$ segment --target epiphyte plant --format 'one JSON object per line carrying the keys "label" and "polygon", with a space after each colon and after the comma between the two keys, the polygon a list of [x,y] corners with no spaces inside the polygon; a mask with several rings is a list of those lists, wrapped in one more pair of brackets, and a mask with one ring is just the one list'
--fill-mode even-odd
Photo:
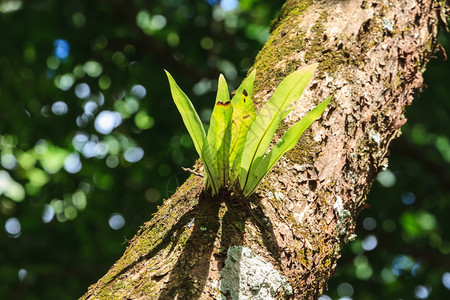
{"label": "epiphyte plant", "polygon": [[283,154],[292,149],[297,143],[302,134],[315,120],[319,118],[327,106],[331,98],[329,97],[314,108],[303,118],[289,128],[267,154],[275,133],[282,120],[293,109],[288,107],[298,99],[313,76],[317,63],[302,68],[288,75],[280,84],[270,99],[256,115],[251,98],[256,71],[251,72],[238,89],[231,100],[226,81],[222,74],[219,78],[217,95],[207,134],[199,117],[187,95],[182,91],[170,74],[166,71],[173,99],[203,164],[206,189],[211,188],[213,197],[222,189],[232,189],[237,181],[244,196],[247,197],[253,193],[261,180],[281,158]]}

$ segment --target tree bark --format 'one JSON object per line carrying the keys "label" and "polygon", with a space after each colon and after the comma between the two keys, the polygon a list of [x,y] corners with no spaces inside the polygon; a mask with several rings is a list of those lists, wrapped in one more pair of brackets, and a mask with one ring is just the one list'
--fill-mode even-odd
{"label": "tree bark", "polygon": [[327,0],[317,1],[287,0],[273,26],[270,38],[256,59],[254,66],[257,70],[254,99],[258,108],[268,100],[276,87],[288,74],[304,65],[319,62],[318,71],[283,127],[287,128],[327,96],[333,95],[332,101],[322,117],[305,133],[295,149],[286,154],[259,186],[255,195],[246,200],[236,195],[221,194],[213,199],[203,191],[203,179],[193,175],[160,208],[150,221],[143,225],[122,256],[96,284],[92,285],[81,299],[315,299],[324,292],[328,278],[332,277],[341,250],[347,241],[354,238],[355,219],[361,210],[372,182],[379,170],[387,166],[386,156],[390,142],[401,134],[400,129],[405,122],[404,111],[422,87],[422,74],[429,59],[438,48],[436,40],[440,25],[446,26],[446,2],[434,0]]}

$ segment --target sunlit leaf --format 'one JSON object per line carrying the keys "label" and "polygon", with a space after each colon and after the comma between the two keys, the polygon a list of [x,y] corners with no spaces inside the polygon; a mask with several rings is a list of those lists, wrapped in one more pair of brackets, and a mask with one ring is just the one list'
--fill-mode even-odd
{"label": "sunlit leaf", "polygon": [[317,64],[312,64],[292,73],[283,80],[276,90],[272,97],[261,110],[249,130],[242,157],[240,176],[240,185],[242,190],[246,190],[246,187],[249,180],[249,175],[253,173],[255,168],[257,168],[264,156],[270,144],[276,130],[290,104],[299,99],[304,89],[312,77],[315,69],[317,68]]}
{"label": "sunlit leaf", "polygon": [[287,130],[283,136],[268,154],[264,158],[261,163],[257,168],[251,168],[256,171],[249,175],[249,181],[244,191],[244,195],[247,196],[251,194],[262,179],[272,168],[286,152],[294,148],[302,134],[312,123],[320,117],[330,101],[331,97],[329,97],[313,109],[303,118]]}
{"label": "sunlit leaf", "polygon": [[240,171],[241,159],[243,151],[247,133],[256,116],[254,108],[253,103],[249,97],[245,89],[244,89],[242,93],[239,101],[235,104],[233,108],[232,125],[232,134],[230,150],[230,166],[232,167],[230,173],[230,179],[231,183],[234,183],[238,176]]}
{"label": "sunlit leaf", "polygon": [[229,157],[231,134],[231,120],[233,108],[230,101],[227,84],[222,74],[219,78],[217,97],[216,98],[216,103],[211,117],[210,126],[208,130],[207,140],[213,156],[214,165],[218,172],[219,182],[219,187],[225,186],[227,184],[229,175]]}
{"label": "sunlit leaf", "polygon": [[195,148],[201,159],[204,165],[205,171],[205,180],[210,179],[213,194],[217,194],[219,185],[216,169],[214,169],[213,158],[209,149],[205,131],[199,117],[187,95],[181,90],[169,72],[165,71],[168,78],[173,99],[182,117],[184,123],[193,141]]}
{"label": "sunlit leaf", "polygon": [[256,74],[256,70],[253,70],[249,75],[242,83],[236,91],[231,101],[234,107],[241,99],[244,89],[247,93],[249,98],[251,99],[253,94],[253,86]]}

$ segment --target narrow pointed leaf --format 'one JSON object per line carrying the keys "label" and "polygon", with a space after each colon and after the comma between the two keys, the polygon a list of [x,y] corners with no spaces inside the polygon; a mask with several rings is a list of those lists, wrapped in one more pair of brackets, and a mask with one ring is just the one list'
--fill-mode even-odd
{"label": "narrow pointed leaf", "polygon": [[237,104],[241,99],[244,89],[247,93],[249,98],[251,99],[252,98],[254,79],[255,81],[256,70],[253,70],[250,74],[242,83],[236,91],[231,101],[232,101],[233,106]]}
{"label": "narrow pointed leaf", "polygon": [[316,120],[320,117],[330,101],[331,97],[329,97],[314,108],[303,118],[287,130],[283,136],[272,149],[264,158],[258,168],[249,179],[249,182],[243,192],[245,196],[249,196],[251,194],[262,179],[280,159],[285,153],[295,147],[303,132]]}
{"label": "narrow pointed leaf", "polygon": [[241,160],[247,133],[256,116],[255,110],[252,102],[247,93],[245,88],[241,94],[241,98],[237,103],[233,105],[232,128],[232,134],[230,150],[230,167],[231,165],[230,180],[232,184],[239,176]]}
{"label": "narrow pointed leaf", "polygon": [[218,102],[225,103],[229,102],[230,101],[227,83],[223,75],[221,74],[220,73],[218,84],[218,89],[215,102],[215,106],[212,113],[210,121],[210,125],[208,130],[207,137],[208,143],[213,152],[214,148],[215,150],[215,146],[216,134],[214,129],[215,125],[216,127],[214,115],[217,114],[216,106]]}
{"label": "narrow pointed leaf", "polygon": [[229,176],[229,154],[231,135],[231,120],[233,107],[232,107],[229,96],[228,87],[225,79],[221,73],[219,79],[218,86],[218,90],[216,98],[216,103],[211,116],[210,125],[207,136],[207,140],[211,150],[215,167],[218,173],[219,183],[219,188],[224,186],[227,184]]}
{"label": "narrow pointed leaf", "polygon": [[246,186],[250,176],[253,176],[270,144],[276,130],[290,104],[299,99],[304,89],[312,77],[315,69],[317,68],[317,64],[312,64],[292,73],[283,80],[274,93],[272,97],[259,112],[248,133],[242,157],[240,176],[240,180],[241,190],[247,190]]}
{"label": "narrow pointed leaf", "polygon": [[[168,78],[173,99],[182,117],[184,123],[193,141],[195,148],[201,159],[204,165],[205,171],[205,181],[210,180],[212,190],[213,194],[217,194],[218,190],[218,180],[217,173],[214,167],[213,160],[207,141],[205,131],[200,119],[191,102],[185,93],[179,87],[169,72],[165,71]],[[208,187],[207,183],[204,184]]]}

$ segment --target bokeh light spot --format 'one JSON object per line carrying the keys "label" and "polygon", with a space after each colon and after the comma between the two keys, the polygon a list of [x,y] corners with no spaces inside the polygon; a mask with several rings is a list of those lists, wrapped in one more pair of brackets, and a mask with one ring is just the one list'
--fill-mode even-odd
{"label": "bokeh light spot", "polygon": [[49,181],[49,177],[46,172],[38,168],[34,168],[30,170],[27,173],[31,185],[32,185],[39,188],[44,185]]}
{"label": "bokeh light spot", "polygon": [[77,12],[72,15],[72,23],[75,27],[80,28],[85,24],[86,20],[84,14],[80,12]]}
{"label": "bokeh light spot", "polygon": [[213,48],[214,44],[214,42],[212,38],[208,37],[204,37],[203,39],[202,37],[200,44],[203,49],[207,50],[211,50]]}
{"label": "bokeh light spot", "polygon": [[113,155],[118,155],[120,151],[121,147],[121,145],[119,141],[113,137],[111,136],[107,136],[106,142],[108,146],[109,149],[109,153]]}
{"label": "bokeh light spot", "polygon": [[391,269],[385,268],[384,268],[381,273],[381,276],[383,280],[387,283],[390,283],[395,281],[397,277],[392,271]]}
{"label": "bokeh light spot", "polygon": [[217,22],[222,22],[225,18],[225,12],[221,7],[217,6],[213,8],[213,19]]}
{"label": "bokeh light spot", "polygon": [[63,60],[67,58],[70,52],[70,47],[69,43],[65,40],[61,39],[56,39],[53,43],[54,50],[53,51],[54,54],[58,59]]}
{"label": "bokeh light spot", "polygon": [[419,285],[415,287],[414,292],[416,298],[421,299],[427,299],[429,296],[432,290],[423,285]]}
{"label": "bokeh light spot", "polygon": [[165,27],[167,23],[167,21],[165,17],[161,15],[154,15],[151,19],[151,23],[152,29],[157,30],[159,30]]}
{"label": "bokeh light spot", "polygon": [[108,89],[111,85],[111,80],[109,76],[107,75],[102,75],[99,79],[98,84],[101,90],[102,89],[104,90]]}
{"label": "bokeh light spot", "polygon": [[415,201],[415,197],[414,193],[410,192],[403,192],[401,195],[401,199],[404,204],[406,205],[410,205],[414,203]]}
{"label": "bokeh light spot", "polygon": [[391,220],[392,219],[388,219],[384,221],[383,220],[382,226],[384,231],[388,232],[392,232],[396,229],[396,225],[395,221]]}
{"label": "bokeh light spot", "polygon": [[95,146],[95,153],[97,158],[103,158],[108,154],[109,150],[108,145],[104,142],[98,142]]}
{"label": "bokeh light spot", "polygon": [[10,237],[15,238],[19,237],[21,234],[21,225],[18,219],[14,217],[10,217],[5,223],[5,229],[7,233],[8,233]]}
{"label": "bokeh light spot", "polygon": [[232,80],[236,78],[237,76],[237,71],[235,66],[232,62],[227,60],[221,59],[218,63],[217,65],[219,70],[222,71],[227,79],[228,80]]}
{"label": "bokeh light spot", "polygon": [[166,40],[169,46],[173,48],[179,45],[180,39],[178,34],[174,32],[172,32],[167,35]]}
{"label": "bokeh light spot", "polygon": [[64,214],[66,218],[66,219],[71,220],[75,219],[77,216],[78,212],[76,208],[72,206],[69,206],[64,209]]}
{"label": "bokeh light spot", "polygon": [[14,155],[10,153],[6,153],[1,156],[1,165],[6,169],[12,169],[17,165],[17,161]]}
{"label": "bokeh light spot", "polygon": [[113,61],[118,67],[123,68],[126,66],[127,60],[125,56],[121,51],[118,51],[113,54],[112,59]]}
{"label": "bokeh light spot", "polygon": [[127,97],[125,101],[125,103],[124,107],[126,111],[126,115],[129,115],[127,116],[134,114],[139,108],[139,102],[133,97]]}
{"label": "bokeh light spot", "polygon": [[114,168],[118,166],[119,164],[119,159],[118,157],[114,155],[111,155],[107,157],[106,161],[106,165],[110,168]]}
{"label": "bokeh light spot", "polygon": [[24,152],[20,154],[18,158],[18,162],[21,167],[26,170],[28,170],[34,167],[36,163],[36,158],[31,154],[27,152]]}
{"label": "bokeh light spot", "polygon": [[392,264],[393,264],[392,268],[392,272],[396,275],[398,276],[402,274],[403,273],[409,273],[413,267],[415,263],[413,259],[411,257],[404,255],[397,255],[393,260]]}
{"label": "bokeh light spot", "polygon": [[119,213],[115,213],[111,215],[108,222],[110,227],[114,230],[118,230],[124,227],[125,223],[125,220],[123,216]]}
{"label": "bokeh light spot", "polygon": [[24,281],[27,275],[27,270],[23,268],[22,268],[20,269],[19,269],[18,273],[18,277],[20,282]]}
{"label": "bokeh light spot", "polygon": [[132,94],[140,99],[144,98],[146,96],[147,92],[144,86],[137,84],[132,87],[131,92]]}
{"label": "bokeh light spot", "polygon": [[362,280],[366,280],[370,279],[373,273],[373,270],[371,266],[367,262],[356,265],[355,274],[357,278]]}
{"label": "bokeh light spot", "polygon": [[118,127],[121,123],[122,119],[121,115],[117,112],[115,112],[106,110],[101,112],[100,112],[96,118],[94,124],[95,128],[99,133],[104,134],[108,134],[112,132],[114,128]]}
{"label": "bokeh light spot", "polygon": [[362,248],[366,251],[370,251],[374,250],[377,246],[378,242],[376,236],[372,235],[368,235],[367,237],[363,239],[362,244]]}
{"label": "bokeh light spot", "polygon": [[60,65],[60,60],[56,57],[52,55],[48,57],[46,63],[47,63],[47,67],[51,70],[56,70]]}
{"label": "bokeh light spot", "polygon": [[91,77],[97,77],[101,75],[102,71],[102,67],[99,62],[93,61],[87,61],[84,65],[84,69],[87,75]]}
{"label": "bokeh light spot", "polygon": [[450,272],[445,272],[442,277],[442,283],[445,287],[446,288],[449,290],[450,290]]}
{"label": "bokeh light spot", "polygon": [[0,195],[4,195],[14,201],[17,202],[23,201],[25,197],[25,190],[21,184],[13,180],[7,171],[1,170],[0,171]]}
{"label": "bokeh light spot", "polygon": [[72,174],[76,173],[80,171],[82,167],[82,165],[79,154],[75,153],[72,153],[67,156],[64,162],[64,168],[67,172]]}
{"label": "bokeh light spot", "polygon": [[86,143],[88,142],[89,138],[87,134],[83,132],[77,132],[73,139],[72,140],[72,144],[77,151],[82,151],[83,148]]}
{"label": "bokeh light spot", "polygon": [[73,85],[75,82],[75,78],[73,74],[67,73],[56,77],[54,82],[55,86],[64,91],[66,91],[70,89]]}
{"label": "bokeh light spot", "polygon": [[416,215],[417,222],[421,229],[422,229],[425,231],[429,231],[433,230],[436,226],[437,221],[436,220],[435,216],[425,211],[421,211]]}
{"label": "bokeh light spot", "polygon": [[82,152],[83,156],[87,158],[91,158],[96,156],[97,154],[96,148],[97,144],[97,142],[93,141],[88,141],[84,146]]}
{"label": "bokeh light spot", "polygon": [[150,128],[153,127],[154,123],[154,119],[148,115],[145,111],[141,110],[135,116],[134,120],[137,127],[142,130],[145,130]]}
{"label": "bokeh light spot", "polygon": [[83,99],[84,99],[88,98],[91,94],[90,88],[88,84],[84,83],[79,83],[81,84],[77,84],[75,88],[75,94],[78,98]]}
{"label": "bokeh light spot", "polygon": [[195,84],[194,85],[192,89],[194,94],[198,95],[202,95],[209,91],[211,87],[212,86],[211,81],[206,78],[202,78],[200,81]]}
{"label": "bokeh light spot", "polygon": [[342,297],[350,297],[353,295],[354,291],[353,286],[350,284],[346,282],[343,282],[338,285],[337,291],[339,296]]}
{"label": "bokeh light spot", "polygon": [[18,10],[22,7],[23,4],[21,0],[6,0],[8,1],[4,1],[0,2],[0,12],[3,13],[11,13]]}
{"label": "bokeh light spot", "polygon": [[239,3],[238,0],[221,0],[220,4],[221,8],[225,11],[231,11],[237,8]]}
{"label": "bokeh light spot", "polygon": [[377,177],[378,182],[384,187],[387,188],[394,186],[396,182],[396,178],[394,174],[388,169],[379,173]]}
{"label": "bokeh light spot", "polygon": [[124,152],[124,156],[125,160],[131,163],[133,163],[137,162],[142,159],[144,155],[144,151],[142,148],[138,147],[130,147],[132,148],[129,148]]}
{"label": "bokeh light spot", "polygon": [[80,78],[84,77],[85,74],[84,65],[81,65],[79,64],[75,66],[73,70],[73,74],[76,78],[80,79]]}
{"label": "bokeh light spot", "polygon": [[155,203],[159,201],[160,199],[161,194],[159,190],[154,188],[150,188],[146,190],[145,195],[146,200],[152,203]]}
{"label": "bokeh light spot", "polygon": [[82,210],[86,208],[87,202],[86,196],[83,191],[78,190],[78,191],[73,194],[72,197],[72,202],[75,207],[79,210]]}
{"label": "bokeh light spot", "polygon": [[52,104],[51,109],[53,113],[53,114],[58,115],[63,115],[67,113],[68,111],[68,107],[66,103],[62,101],[57,101]]}
{"label": "bokeh light spot", "polygon": [[83,105],[84,111],[85,113],[89,113],[93,114],[97,109],[98,108],[98,104],[94,101],[88,101]]}
{"label": "bokeh light spot", "polygon": [[205,0],[205,2],[212,6],[218,3],[220,0]]}
{"label": "bokeh light spot", "polygon": [[371,217],[366,217],[363,222],[363,226],[367,231],[371,231],[375,229],[377,224],[375,219]]}
{"label": "bokeh light spot", "polygon": [[48,223],[52,221],[55,215],[55,212],[52,206],[48,204],[45,204],[44,207],[42,215],[42,220],[44,223]]}

